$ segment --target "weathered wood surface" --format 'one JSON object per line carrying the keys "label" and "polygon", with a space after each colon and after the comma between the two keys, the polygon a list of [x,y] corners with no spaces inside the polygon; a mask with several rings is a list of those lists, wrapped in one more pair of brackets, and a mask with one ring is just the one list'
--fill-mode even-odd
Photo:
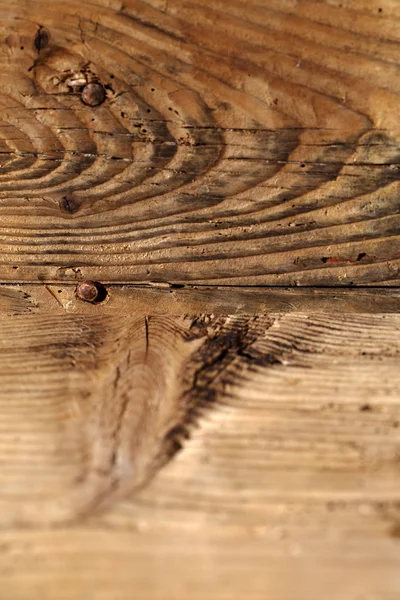
{"label": "weathered wood surface", "polygon": [[[400,271],[400,123],[398,114],[400,30],[400,3],[396,0],[215,0],[91,0],[0,0],[0,600],[13,600],[173,600],[398,600],[400,587]],[[87,279],[86,293],[102,290],[95,303],[80,300],[76,289]]]}
{"label": "weathered wood surface", "polygon": [[362,313],[400,313],[400,290],[396,288],[317,288],[258,288],[203,286],[198,287],[165,285],[160,283],[149,285],[111,285],[106,288],[107,294],[101,305],[79,300],[76,293],[77,286],[63,283],[57,285],[41,283],[42,284],[28,284],[0,285],[0,315],[7,316],[41,314],[61,315],[65,314],[88,315],[128,315],[141,314],[181,316],[187,314],[265,314],[271,312],[329,312]]}
{"label": "weathered wood surface", "polygon": [[[343,291],[345,298],[335,310],[333,290],[284,290],[258,291],[266,308],[286,296],[292,306],[249,315],[221,315],[216,299],[213,315],[180,316],[163,314],[168,302],[172,313],[177,301],[169,291],[128,289],[133,297],[124,305],[136,310],[109,312],[113,300],[94,306],[78,301],[83,313],[52,312],[31,292],[41,290],[51,303],[51,294],[41,286],[1,288],[0,299],[10,298],[18,288],[18,306],[32,308],[10,317],[9,305],[0,301],[0,491],[0,596],[9,599],[57,598],[70,600],[85,597],[107,600],[173,598],[177,600],[240,599],[308,600],[319,597],[329,600],[397,600],[400,585],[399,560],[400,489],[398,469],[400,441],[400,312],[392,312],[400,299],[394,290],[377,291],[378,303],[369,302],[375,291]],[[182,296],[179,306],[190,306],[187,289],[173,292]],[[204,290],[196,290],[192,305],[205,303]],[[167,295],[161,309],[147,295]],[[154,314],[141,312],[140,304],[155,307]],[[250,303],[259,302],[252,291]]]}
{"label": "weathered wood surface", "polygon": [[[71,0],[0,0],[0,50],[1,86],[0,158],[0,281],[69,281],[77,279],[97,279],[104,282],[154,281],[265,285],[396,285],[399,281],[399,162],[400,150],[399,99],[400,5],[396,0],[264,1],[96,0],[89,3]],[[81,94],[86,82],[100,82],[106,92],[106,100],[95,107],[82,103]]]}

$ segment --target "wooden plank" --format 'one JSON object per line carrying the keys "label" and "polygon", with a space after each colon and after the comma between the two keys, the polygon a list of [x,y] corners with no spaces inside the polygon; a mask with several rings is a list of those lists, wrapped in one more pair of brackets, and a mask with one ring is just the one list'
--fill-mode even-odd
{"label": "wooden plank", "polygon": [[170,315],[179,316],[187,314],[210,313],[217,315],[236,314],[264,314],[272,312],[319,312],[328,314],[338,312],[349,313],[400,313],[400,293],[398,289],[390,288],[337,289],[331,288],[259,288],[204,286],[176,286],[159,282],[148,285],[111,285],[106,287],[106,295],[103,302],[97,303],[84,302],[77,297],[77,286],[63,283],[58,285],[48,284],[0,285],[0,317],[22,314],[49,314],[54,315],[69,314],[98,316],[133,315]]}
{"label": "wooden plank", "polygon": [[54,0],[1,0],[0,68],[2,73],[0,143],[0,281],[65,282],[87,279],[121,283],[154,281],[252,285],[398,285],[400,257],[399,216],[399,173],[398,68],[400,32],[400,9],[397,0],[290,1],[274,0],[223,1],[139,0],[83,2]]}
{"label": "wooden plank", "polygon": [[[128,600],[139,595],[145,600],[165,598],[202,600],[206,597],[212,600],[239,600],[244,597],[259,600],[269,597],[275,600],[306,600],[323,596],[326,600],[369,598],[387,600],[398,600],[398,540],[387,535],[388,525],[373,509],[368,516],[356,510],[310,512],[309,506],[299,510],[304,527],[298,528],[289,521],[295,510],[292,506],[277,521],[267,515],[260,527],[240,526],[220,532],[196,519],[196,527],[186,530],[177,526],[172,530],[163,528],[157,515],[141,520],[140,507],[135,509],[137,520],[130,528],[122,518],[118,527],[80,526],[72,529],[2,532],[1,537],[4,550],[1,580],[8,598],[23,600],[55,597],[65,600],[90,597],[102,600]],[[316,540],[316,527],[322,535]]]}
{"label": "wooden plank", "polygon": [[0,0],[0,375],[0,599],[188,600],[311,600],[399,600],[400,489],[397,481],[400,439],[400,245],[398,79],[400,31],[400,6],[398,0],[231,0],[94,0],[86,4],[75,0]]}
{"label": "wooden plank", "polygon": [[[11,600],[55,597],[68,600],[83,597],[123,600],[136,596],[148,600],[160,598],[230,600],[242,599],[307,600],[311,597],[396,600],[399,587],[399,511],[398,458],[400,439],[400,312],[355,312],[351,301],[339,309],[276,311],[258,315],[174,316],[103,313],[104,305],[92,306],[99,314],[50,314],[47,307],[34,313],[0,317],[0,361],[0,586]],[[307,296],[306,290],[295,290],[294,298]],[[395,294],[385,289],[379,293],[384,298]]]}

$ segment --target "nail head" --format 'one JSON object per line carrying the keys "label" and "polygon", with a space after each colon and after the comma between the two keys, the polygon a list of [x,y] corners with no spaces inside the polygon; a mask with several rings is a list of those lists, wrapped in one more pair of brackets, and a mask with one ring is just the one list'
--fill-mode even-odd
{"label": "nail head", "polygon": [[76,289],[76,296],[82,301],[94,303],[98,297],[98,289],[95,282],[91,281],[84,281],[79,284]]}
{"label": "nail head", "polygon": [[94,304],[99,304],[109,299],[109,295],[107,289],[104,285],[97,281],[86,280],[78,284],[75,293],[77,298],[83,301]]}
{"label": "nail head", "polygon": [[97,83],[90,83],[85,85],[82,91],[81,96],[82,101],[87,105],[93,107],[98,105],[104,102],[106,95],[104,88],[101,84]]}

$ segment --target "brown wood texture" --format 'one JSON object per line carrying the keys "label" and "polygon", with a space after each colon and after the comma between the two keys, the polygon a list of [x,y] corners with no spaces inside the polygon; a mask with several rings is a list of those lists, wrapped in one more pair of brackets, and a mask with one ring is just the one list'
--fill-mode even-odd
{"label": "brown wood texture", "polygon": [[267,0],[197,1],[163,0],[98,0],[87,2],[69,0],[1,0],[0,5],[1,122],[0,127],[0,281],[66,281],[95,278],[105,283],[155,281],[247,285],[396,285],[399,281],[399,76],[400,6],[397,0],[341,0],[319,1]]}
{"label": "brown wood texture", "polygon": [[[0,597],[15,600],[39,598],[126,600],[130,598],[192,600],[254,599],[299,600],[320,597],[329,600],[397,600],[400,583],[399,558],[400,491],[398,469],[400,442],[400,298],[396,290],[341,290],[340,305],[335,308],[335,290],[276,290],[253,292],[238,290],[230,302],[238,310],[231,316],[222,313],[218,298],[209,303],[206,290],[176,290],[123,288],[118,310],[111,311],[115,290],[106,302],[93,306],[73,298],[73,287],[31,286],[0,287]],[[215,312],[182,316],[186,308],[207,306]],[[253,313],[239,312],[239,301]]]}
{"label": "brown wood texture", "polygon": [[0,600],[317,600],[398,600],[400,587],[400,126],[399,113],[400,5],[398,0],[53,0],[0,0]]}
{"label": "brown wood texture", "polygon": [[77,285],[53,284],[42,284],[15,285],[0,285],[0,315],[5,316],[44,314],[62,315],[67,314],[99,316],[99,314],[112,316],[119,315],[149,314],[154,315],[180,316],[188,314],[265,314],[269,312],[319,312],[326,313],[343,311],[347,314],[400,313],[400,290],[393,288],[366,288],[362,289],[342,288],[252,288],[207,286],[195,287],[188,286],[180,287],[159,284],[150,286],[120,285],[107,286],[107,296],[101,304],[80,301],[76,294]]}

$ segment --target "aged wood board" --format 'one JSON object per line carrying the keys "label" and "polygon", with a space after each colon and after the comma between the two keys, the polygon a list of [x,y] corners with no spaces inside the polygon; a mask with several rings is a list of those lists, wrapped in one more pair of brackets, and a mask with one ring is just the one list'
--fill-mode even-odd
{"label": "aged wood board", "polygon": [[0,0],[1,121],[0,126],[0,281],[67,281],[93,278],[106,282],[144,282],[153,281],[251,285],[398,285],[400,257],[399,222],[400,127],[398,112],[399,75],[400,7],[398,0],[231,0],[193,0],[96,0],[89,2],[70,0]]}
{"label": "aged wood board", "polygon": [[[210,296],[210,290],[127,288],[110,288],[109,298],[96,306],[75,298],[73,286],[0,286],[0,598],[15,600],[43,598],[116,600],[173,598],[177,600],[275,599],[397,600],[400,583],[400,494],[398,469],[400,444],[400,293],[396,290],[231,290],[228,300]],[[222,311],[236,307],[233,315]]]}
{"label": "aged wood board", "polygon": [[398,600],[400,588],[400,184],[400,123],[399,117],[400,3],[396,0],[90,0],[0,0],[0,600],[266,600]]}

